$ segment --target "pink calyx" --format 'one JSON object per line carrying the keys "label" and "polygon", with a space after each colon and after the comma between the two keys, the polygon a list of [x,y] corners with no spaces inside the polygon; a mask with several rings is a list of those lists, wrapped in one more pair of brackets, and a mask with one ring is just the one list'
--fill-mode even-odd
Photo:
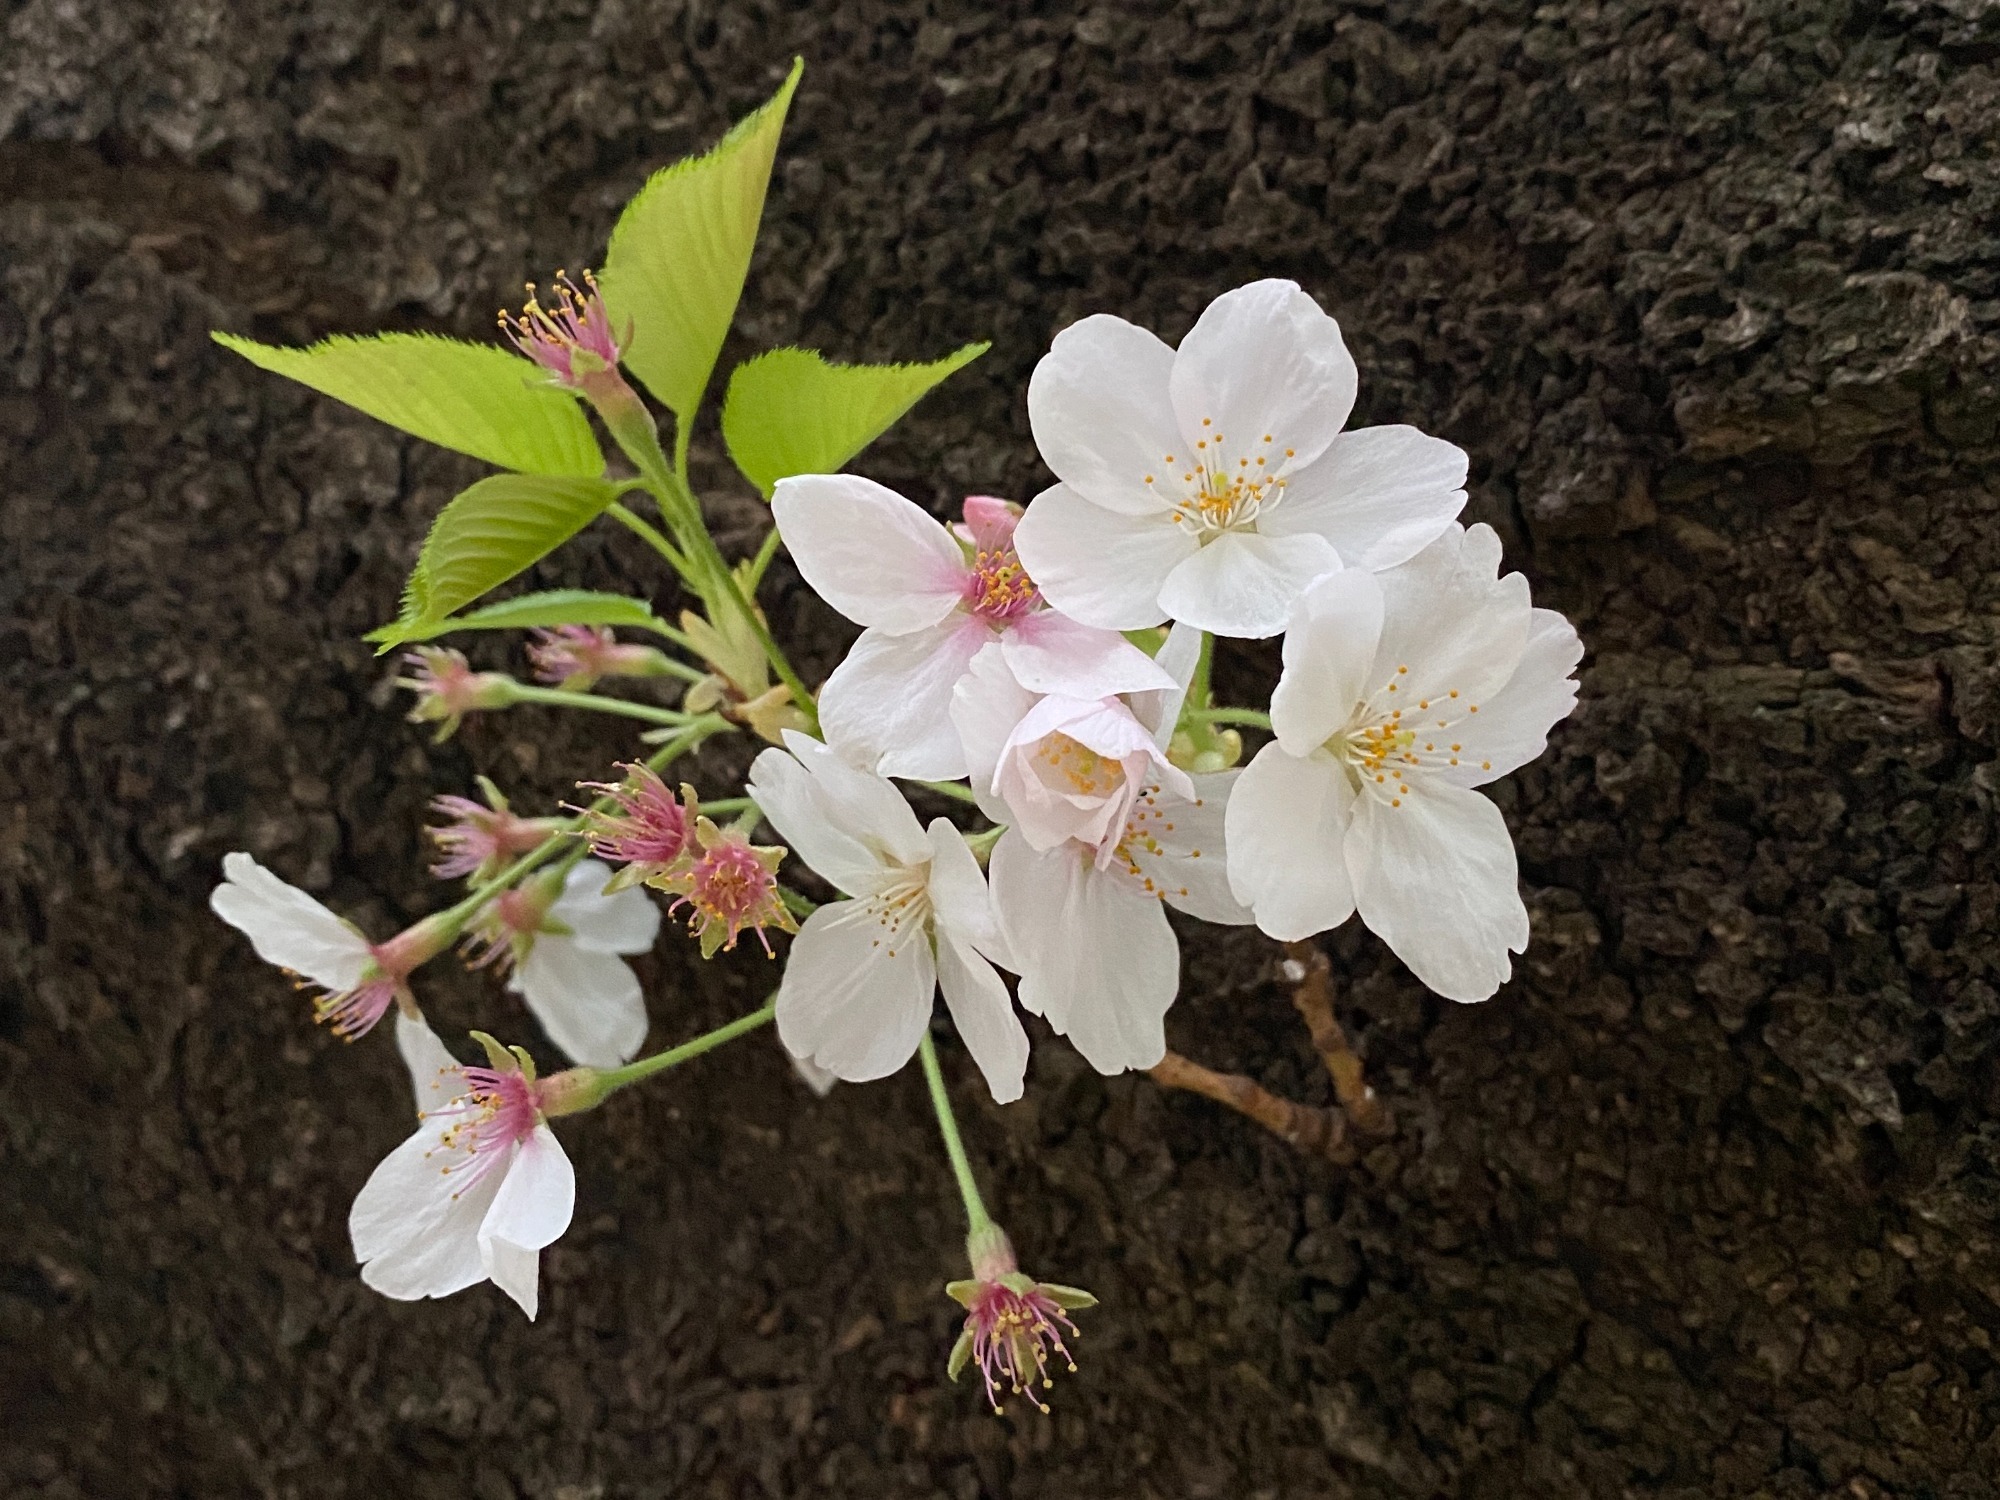
{"label": "pink calyx", "polygon": [[620,767],[626,774],[622,783],[582,783],[583,788],[601,792],[615,801],[618,811],[590,811],[585,813],[585,826],[595,854],[626,867],[613,881],[622,886],[667,876],[684,863],[694,844],[694,831],[699,813],[698,800],[691,788],[683,787],[683,800],[677,800],[658,775],[642,764],[624,763]]}
{"label": "pink calyx", "polygon": [[512,812],[501,798],[493,807],[457,795],[441,795],[432,800],[431,811],[452,821],[427,830],[442,856],[429,870],[438,879],[455,879],[498,867],[501,862],[534,851],[559,828],[557,819],[526,818]]}
{"label": "pink calyx", "polygon": [[1095,1297],[1079,1288],[1039,1283],[1019,1271],[1005,1233],[990,1224],[968,1238],[975,1278],[949,1283],[946,1292],[966,1308],[966,1318],[947,1367],[954,1380],[967,1362],[977,1363],[989,1401],[997,1415],[1004,1410],[1002,1392],[1023,1395],[1045,1413],[1050,1409],[1036,1392],[1037,1383],[1044,1389],[1053,1384],[1052,1362],[1058,1358],[1072,1374],[1077,1368],[1064,1337],[1081,1337],[1068,1312],[1096,1305]]}
{"label": "pink calyx", "polygon": [[644,645],[619,642],[610,629],[585,625],[566,625],[534,631],[527,651],[538,680],[574,691],[585,691],[601,678],[613,676],[655,676],[659,653]]}
{"label": "pink calyx", "polygon": [[386,1015],[392,1005],[401,1004],[414,1011],[415,1002],[408,983],[410,974],[450,945],[456,930],[441,914],[426,918],[381,943],[370,945],[370,963],[360,983],[344,991],[328,991],[317,998],[314,1005],[315,1019],[346,1042],[365,1034]]}
{"label": "pink calyx", "polygon": [[694,825],[699,853],[683,870],[648,882],[678,895],[670,911],[688,910],[687,924],[699,940],[703,958],[733,947],[742,930],[754,930],[769,956],[772,951],[765,928],[794,932],[798,929],[779,892],[775,874],[786,852],[781,846],[752,846],[741,833],[720,830],[711,820],[701,816]]}

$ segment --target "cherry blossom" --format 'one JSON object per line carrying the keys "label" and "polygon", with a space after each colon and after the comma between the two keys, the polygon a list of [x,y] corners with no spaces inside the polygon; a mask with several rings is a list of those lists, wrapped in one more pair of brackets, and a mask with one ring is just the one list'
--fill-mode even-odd
{"label": "cherry blossom", "polygon": [[1411,561],[1378,574],[1352,569],[1319,580],[1302,600],[1284,644],[1284,672],[1271,704],[1275,741],[1263,748],[1242,774],[1226,815],[1231,885],[1267,934],[1290,941],[1333,927],[1356,912],[1433,991],[1460,1002],[1488,999],[1511,972],[1510,954],[1524,951],[1530,934],[1511,837],[1497,807],[1474,791],[1540,755],[1552,726],[1573,710],[1581,643],[1561,614],[1531,607],[1526,579],[1499,571],[1501,544],[1490,528],[1453,526]]}
{"label": "cherry blossom", "polygon": [[534,1320],[538,1307],[539,1251],[566,1231],[574,1212],[574,1168],[546,1123],[548,1113],[560,1113],[561,1076],[538,1082],[521,1053],[510,1059],[497,1046],[489,1047],[494,1066],[457,1068],[444,1074],[462,1090],[436,1107],[422,1108],[416,1131],[379,1164],[353,1203],[348,1226],[364,1284],[398,1301],[446,1296],[490,1278]]}
{"label": "cherry blossom", "polygon": [[588,691],[602,678],[615,676],[656,677],[670,670],[666,656],[656,649],[642,644],[620,642],[610,628],[573,624],[534,630],[526,650],[538,680],[572,691]]}
{"label": "cherry blossom", "polygon": [[811,475],[779,480],[772,502],[774,516],[802,577],[841,614],[867,628],[820,693],[819,716],[828,742],[851,759],[884,775],[937,780],[965,775],[965,759],[949,717],[952,690],[982,646],[1000,642],[1017,677],[1039,691],[1069,690],[1088,683],[1108,683],[1112,692],[1167,687],[1153,661],[1114,631],[1083,626],[1048,607],[1014,551],[1018,509],[1002,500],[974,495],[964,502],[964,524],[953,532],[896,492],[857,475]]}
{"label": "cherry blossom", "polygon": [[1179,947],[1162,903],[1209,921],[1236,925],[1251,920],[1227,888],[1222,817],[1237,771],[1189,776],[1164,758],[1200,637],[1178,629],[1160,654],[1177,686],[1169,692],[1078,697],[1033,694],[1014,678],[999,650],[983,650],[954,694],[953,714],[972,764],[972,788],[989,817],[1008,826],[991,851],[989,872],[994,908],[1024,1009],[1042,1015],[1103,1073],[1151,1067],[1165,1054],[1163,1018],[1179,987]]}
{"label": "cherry blossom", "polygon": [[1341,566],[1378,569],[1405,561],[1433,539],[1463,506],[1467,459],[1459,448],[1404,425],[1341,431],[1354,404],[1358,374],[1335,321],[1290,280],[1261,280],[1225,293],[1210,304],[1176,351],[1147,331],[1111,315],[1093,315],[1061,331],[1033,373],[1028,398],[1030,421],[1040,453],[1060,482],[1032,502],[1015,538],[1019,554],[1049,602],[1085,624],[1121,630],[1150,626],[1169,618],[1227,636],[1264,637],[1281,632],[1297,599],[1314,579]]}
{"label": "cherry blossom", "polygon": [[439,726],[433,740],[440,743],[456,732],[466,714],[480,710],[502,708],[512,703],[513,680],[504,674],[475,671],[462,653],[450,649],[421,647],[402,657],[414,675],[397,680],[399,685],[412,690],[417,697],[407,718],[413,723],[436,722]]}
{"label": "cherry blossom", "polygon": [[823,744],[795,731],[786,735],[787,750],[764,750],[752,766],[750,789],[764,815],[811,867],[850,898],[824,905],[807,918],[792,946],[777,996],[777,1026],[787,1049],[851,1083],[880,1078],[900,1069],[917,1049],[941,990],[956,1027],[998,1102],[1020,1098],[1029,1042],[992,960],[1006,961],[981,871],[962,835],[943,817],[924,828],[891,782],[857,769]]}
{"label": "cherry blossom", "polygon": [[753,846],[741,831],[720,829],[710,818],[695,816],[690,857],[664,875],[649,877],[649,885],[678,895],[670,910],[686,912],[690,931],[697,937],[703,958],[732,949],[743,930],[754,930],[768,957],[772,952],[766,927],[794,933],[798,927],[783,901],[775,875],[787,851],[781,846]]}
{"label": "cherry blossom", "polygon": [[441,857],[429,870],[438,879],[470,878],[479,882],[496,876],[505,863],[537,848],[562,828],[561,821],[553,818],[526,818],[512,812],[504,795],[489,779],[478,777],[485,804],[457,795],[441,795],[431,801],[432,812],[450,821],[427,830]]}
{"label": "cherry blossom", "polygon": [[987,1397],[996,1414],[1002,1413],[1005,1394],[1022,1395],[1045,1413],[1050,1410],[1035,1388],[1053,1385],[1052,1361],[1059,1359],[1072,1374],[1077,1368],[1063,1334],[1074,1340],[1079,1334],[1068,1313],[1097,1306],[1097,1297],[1079,1288],[1037,1281],[1019,1271],[1010,1241],[995,1224],[969,1235],[975,1276],[947,1284],[946,1293],[967,1309],[963,1327],[949,1358],[946,1372],[954,1381],[969,1362],[979,1367]]}
{"label": "cherry blossom", "polygon": [[613,802],[614,809],[584,811],[583,824],[594,854],[621,866],[605,887],[606,894],[678,872],[690,860],[698,805],[692,789],[684,787],[685,802],[677,800],[658,775],[644,764],[626,763],[619,767],[627,774],[620,783],[582,783],[583,789],[601,792]]}
{"label": "cherry blossom", "polygon": [[622,396],[628,392],[616,369],[633,336],[629,323],[622,336],[616,333],[594,275],[586,270],[581,288],[559,269],[554,286],[556,306],[544,308],[534,283],[527,283],[528,298],[520,315],[499,314],[499,326],[521,352],[549,373],[549,383],[582,393],[594,401],[613,391]]}
{"label": "cherry blossom", "polygon": [[324,992],[314,1002],[315,1018],[347,1041],[366,1033],[397,1003],[414,1010],[407,979],[416,968],[450,946],[456,933],[440,918],[427,918],[379,945],[314,898],[269,872],[247,853],[232,852],[223,858],[224,880],[211,894],[210,905],[217,915],[248,937],[259,957]]}
{"label": "cherry blossom", "polygon": [[576,1062],[609,1068],[629,1060],[643,1043],[648,1023],[640,983],[624,957],[651,950],[662,919],[658,907],[639,889],[606,892],[613,872],[599,860],[582,860],[562,877],[533,878],[495,898],[477,920],[476,964],[496,964],[509,971],[508,990],[521,996],[556,1046]]}

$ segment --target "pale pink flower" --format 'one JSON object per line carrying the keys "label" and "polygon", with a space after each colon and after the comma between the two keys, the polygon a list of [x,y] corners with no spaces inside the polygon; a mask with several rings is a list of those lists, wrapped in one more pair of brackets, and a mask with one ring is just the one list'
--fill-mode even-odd
{"label": "pale pink flower", "polygon": [[1034,695],[1012,677],[1000,652],[983,650],[955,694],[953,710],[971,765],[972,790],[989,817],[1008,826],[989,856],[988,878],[1008,965],[1020,974],[1021,1006],[1043,1016],[1103,1073],[1151,1067],[1165,1054],[1163,1019],[1179,988],[1179,948],[1162,903],[1219,924],[1251,920],[1228,890],[1222,835],[1223,811],[1237,772],[1187,776],[1164,759],[1200,637],[1178,628],[1160,654],[1175,682],[1174,691],[1072,698]]}
{"label": "pale pink flower", "polygon": [[437,917],[427,918],[379,945],[309,895],[272,874],[246,853],[233,852],[223,858],[224,882],[211,893],[210,904],[215,913],[250,939],[258,956],[324,992],[314,1001],[315,1018],[347,1041],[366,1033],[397,1003],[415,1009],[407,981],[414,970],[449,946],[455,933]]}
{"label": "pale pink flower", "polygon": [[772,501],[774,517],[802,576],[835,610],[867,628],[821,691],[818,713],[829,744],[865,768],[886,776],[949,780],[965,774],[966,760],[950,719],[951,692],[981,647],[998,642],[1017,678],[1040,692],[1072,691],[1086,684],[1110,684],[1109,692],[1168,687],[1155,663],[1115,631],[1087,628],[1048,607],[1014,553],[1017,508],[989,496],[966,499],[964,524],[955,534],[907,499],[870,480],[850,475],[808,475],[779,480]]}

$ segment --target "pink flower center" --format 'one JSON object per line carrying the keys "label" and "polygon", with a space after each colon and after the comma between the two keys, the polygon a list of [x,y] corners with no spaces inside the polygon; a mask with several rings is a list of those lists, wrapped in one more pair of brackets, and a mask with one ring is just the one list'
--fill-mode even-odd
{"label": "pink flower center", "polygon": [[630,765],[624,784],[584,783],[587,788],[607,793],[618,805],[618,813],[591,815],[593,852],[619,863],[669,866],[679,859],[688,847],[691,831],[687,811],[653,772],[642,766]]}
{"label": "pink flower center", "polygon": [[402,982],[399,977],[378,970],[358,985],[346,991],[330,991],[316,999],[314,1007],[316,1022],[328,1025],[331,1031],[345,1041],[352,1041],[369,1031],[388,1011],[395,1001]]}
{"label": "pink flower center", "polygon": [[1046,1413],[1049,1409],[1034,1391],[1038,1381],[1044,1387],[1053,1384],[1049,1369],[1051,1356],[1060,1357],[1071,1373],[1077,1369],[1064,1341],[1063,1330],[1076,1337],[1078,1330],[1054,1299],[1036,1285],[1023,1293],[996,1281],[982,1282],[967,1311],[966,1326],[973,1338],[972,1356],[980,1368],[987,1395],[996,1412],[1002,1411],[1002,1388],[1026,1397]]}
{"label": "pink flower center", "polygon": [[466,1092],[444,1108],[427,1112],[424,1118],[449,1118],[451,1122],[441,1133],[437,1150],[453,1156],[440,1170],[457,1178],[452,1197],[459,1197],[507,1159],[510,1149],[531,1136],[542,1118],[538,1087],[519,1072],[470,1067],[463,1069]]}
{"label": "pink flower center", "polygon": [[744,927],[755,929],[768,954],[771,950],[762,926],[783,916],[783,908],[777,896],[775,876],[746,842],[729,837],[706,849],[688,873],[688,890],[674,908],[684,905],[691,907],[690,925],[701,935],[713,927],[726,927],[725,949],[731,948]]}
{"label": "pink flower center", "polygon": [[[584,377],[616,366],[623,354],[594,275],[586,270],[582,289],[578,287],[560,270],[553,288],[557,301],[553,309],[543,307],[533,282],[528,284],[528,300],[518,318],[502,312],[499,324],[522,353],[567,385],[580,385]],[[578,366],[577,355],[589,356],[582,367]]]}
{"label": "pink flower center", "polygon": [[1010,543],[1001,548],[977,550],[973,567],[966,583],[964,597],[968,612],[996,626],[1010,623],[1038,608],[1042,598]]}

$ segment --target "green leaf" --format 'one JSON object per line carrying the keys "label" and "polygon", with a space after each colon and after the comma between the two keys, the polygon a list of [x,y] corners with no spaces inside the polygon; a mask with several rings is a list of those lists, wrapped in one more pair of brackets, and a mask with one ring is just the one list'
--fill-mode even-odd
{"label": "green leaf", "polygon": [[497,474],[472,485],[445,506],[426,539],[405,590],[401,620],[383,630],[399,632],[389,645],[412,639],[550,553],[606,509],[621,493],[619,486],[600,478]]}
{"label": "green leaf", "polygon": [[329,338],[304,349],[272,346],[216,331],[213,340],[262,368],[297,381],[423,439],[509,469],[549,475],[598,475],[605,461],[575,396],[546,384],[546,375],[532,362],[494,346],[411,333]]}
{"label": "green leaf", "polygon": [[768,500],[778,479],[798,474],[836,472],[903,416],[925,393],[991,347],[985,342],[966,345],[948,357],[925,365],[844,365],[829,363],[814,351],[792,348],[771,351],[740,364],[732,374],[722,416],[723,435],[736,465]]}
{"label": "green leaf", "polygon": [[429,640],[454,631],[543,628],[565,625],[593,625],[653,629],[662,624],[646,601],[616,594],[577,590],[553,590],[526,594],[459,615],[429,620],[398,621],[371,632],[363,639],[381,643],[384,650],[412,642]]}
{"label": "green leaf", "polygon": [[629,203],[615,226],[598,280],[615,328],[631,325],[635,334],[623,362],[684,425],[692,421],[733,317],[749,266],[780,131],[804,64],[796,59],[787,79],[769,101],[739,123],[706,155],[681,161],[654,174]]}

